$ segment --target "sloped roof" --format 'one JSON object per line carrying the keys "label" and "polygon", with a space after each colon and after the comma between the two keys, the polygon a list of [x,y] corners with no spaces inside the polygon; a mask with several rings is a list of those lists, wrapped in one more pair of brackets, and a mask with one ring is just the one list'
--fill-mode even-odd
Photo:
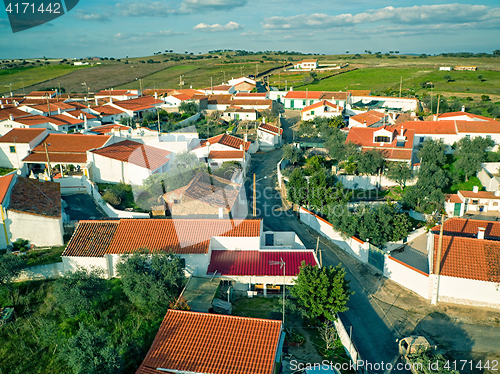
{"label": "sloped roof", "polygon": [[244,152],[239,150],[230,150],[226,151],[210,151],[208,158],[213,159],[242,159],[244,155]]}
{"label": "sloped roof", "polygon": [[[260,229],[261,221],[256,219],[238,220],[202,219],[120,219],[115,230],[109,225],[109,221],[85,221],[86,225],[78,226],[74,234],[65,251],[62,256],[95,257],[101,257],[105,254],[115,254],[132,253],[144,249],[154,252],[161,252],[171,250],[179,254],[200,254],[207,253],[209,246],[210,238],[215,236],[228,237],[255,237],[260,236]],[[108,232],[112,237],[101,240],[99,234]]]}
{"label": "sloped roof", "polygon": [[113,96],[123,96],[129,93],[129,90],[118,90],[112,89],[114,90],[102,90],[95,94],[95,96],[108,96],[106,97]]}
{"label": "sloped roof", "polygon": [[500,133],[500,122],[496,121],[456,121],[456,125],[457,127],[458,133],[472,133],[491,134],[495,133],[496,134]]}
{"label": "sloped roof", "polygon": [[458,111],[457,112],[453,112],[443,113],[438,116],[438,118],[444,118],[457,117],[464,116],[468,117],[472,120],[476,119],[486,121],[491,121],[494,119],[483,116],[470,113],[466,112]]}
{"label": "sloped roof", "polygon": [[278,261],[282,260],[286,263],[285,270],[286,276],[296,276],[303,261],[307,264],[318,265],[312,250],[269,251],[249,250],[213,250],[212,252],[207,274],[214,274],[217,270],[217,274],[237,276],[283,276],[283,269],[278,265],[271,265],[269,261]]}
{"label": "sloped roof", "polygon": [[[223,134],[217,136],[204,140],[203,140],[199,143],[199,147],[203,147],[207,145],[208,141],[211,145],[216,143],[225,145],[239,150],[240,149],[240,145],[243,145],[244,141],[242,139],[235,137],[231,135]],[[245,150],[248,151],[251,142],[246,141]]]}
{"label": "sloped roof", "polygon": [[499,200],[500,196],[496,196],[493,192],[489,191],[479,191],[477,192],[460,190],[458,192],[463,196],[467,198],[491,199],[493,199]]}
{"label": "sloped roof", "polygon": [[4,176],[0,176],[0,204],[3,204],[3,202],[7,194],[12,181],[15,175],[16,174],[12,173]]}
{"label": "sloped roof", "polygon": [[273,102],[272,100],[264,99],[266,100],[258,99],[234,99],[232,100],[231,101],[231,105],[236,106],[242,106],[246,105],[246,106],[250,105],[257,106],[262,106],[264,105],[271,106]]}
{"label": "sloped roof", "polygon": [[166,150],[150,146],[130,140],[125,140],[120,142],[109,145],[102,148],[91,151],[91,153],[97,154],[101,156],[133,164],[151,170],[156,170],[169,161],[169,159],[165,157],[172,153]]}
{"label": "sloped roof", "polygon": [[118,130],[125,131],[130,129],[130,127],[121,125],[119,124],[109,124],[111,125],[106,125],[94,127],[91,128],[90,131],[95,133],[104,134],[111,132],[114,128],[114,130]]}
{"label": "sloped roof", "polygon": [[320,100],[347,100],[349,93],[347,92],[342,92],[338,91],[340,92],[323,92],[321,96],[320,95]]}
{"label": "sloped roof", "polygon": [[159,373],[169,371],[214,374],[270,374],[274,372],[275,358],[282,330],[281,321],[213,314],[174,310],[168,310],[152,345],[137,373]]}
{"label": "sloped roof", "polygon": [[[443,235],[440,269],[440,274],[446,276],[477,280],[488,282],[500,283],[500,269],[498,265],[500,262],[500,242],[492,240]],[[437,252],[439,235],[434,235],[434,270],[437,265]]]}
{"label": "sloped roof", "polygon": [[28,116],[19,118],[15,118],[15,122],[16,122],[29,126],[52,122],[48,117],[40,115],[32,115]]}
{"label": "sloped roof", "polygon": [[337,105],[325,100],[324,100],[308,106],[302,109],[301,112],[305,112],[310,110],[324,106],[328,106],[332,108],[337,109],[342,108]]}
{"label": "sloped roof", "polygon": [[115,115],[124,113],[124,111],[110,105],[106,105],[104,106],[99,106],[91,108],[93,110],[97,112],[102,116],[104,116]]}
{"label": "sloped roof", "polygon": [[216,86],[203,88],[202,90],[207,91],[227,91],[233,87],[230,85],[216,85]]}
{"label": "sloped roof", "polygon": [[14,185],[12,188],[8,210],[54,218],[61,218],[61,201],[60,184],[56,182],[41,182],[37,180],[23,177],[17,177]]}
{"label": "sloped roof", "polygon": [[382,120],[385,116],[385,114],[374,110],[372,110],[353,116],[349,117],[352,119],[360,123],[364,124],[366,120],[366,126],[370,126]]}
{"label": "sloped roof", "polygon": [[15,118],[31,116],[31,114],[24,111],[20,110],[15,107],[5,107],[7,108],[0,109],[0,121],[9,119],[11,115]]}
{"label": "sloped roof", "polygon": [[324,93],[321,91],[289,91],[284,98],[285,99],[304,99],[319,100],[321,96]]}
{"label": "sloped roof", "polygon": [[144,96],[137,98],[128,100],[116,101],[112,103],[117,106],[126,110],[135,111],[142,110],[154,107],[157,104],[161,104],[165,101],[156,99],[151,96]]}
{"label": "sloped roof", "polygon": [[0,137],[0,143],[28,143],[32,141],[47,129],[32,128],[34,129],[24,128],[13,128],[8,132],[4,135]]}
{"label": "sloped roof", "polygon": [[[496,240],[500,240],[500,222],[495,221],[477,220],[461,218],[452,218],[446,221],[445,221],[443,230],[444,234],[448,235],[470,237],[477,237],[478,228],[482,227],[486,229],[485,234],[485,239]],[[439,234],[440,225],[437,225],[431,229],[432,231]]]}
{"label": "sloped roof", "polygon": [[211,105],[218,105],[216,104],[225,105],[229,105],[230,104],[232,99],[232,95],[222,94],[224,95],[209,95],[208,98],[208,104]]}
{"label": "sloped roof", "polygon": [[[240,92],[235,94],[235,98],[237,99],[241,97],[244,98],[252,97],[254,98],[266,98],[267,94],[266,92],[258,93],[252,93]],[[259,99],[261,100],[263,99]]]}
{"label": "sloped roof", "polygon": [[455,121],[408,121],[393,127],[396,128],[404,125],[404,128],[413,130],[417,135],[422,134],[457,134],[457,130],[455,125]]}
{"label": "sloped roof", "polygon": [[278,128],[278,127],[263,123],[261,123],[258,129],[266,131],[272,133],[276,135],[282,135],[283,131],[283,128]]}

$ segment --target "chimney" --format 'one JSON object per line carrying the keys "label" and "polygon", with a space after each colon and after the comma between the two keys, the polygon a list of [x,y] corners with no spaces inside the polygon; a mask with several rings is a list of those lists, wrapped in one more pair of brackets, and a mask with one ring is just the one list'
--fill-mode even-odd
{"label": "chimney", "polygon": [[465,112],[465,106],[463,105],[461,109],[462,112]]}
{"label": "chimney", "polygon": [[363,123],[364,127],[368,126],[367,125],[366,120],[364,120]]}
{"label": "chimney", "polygon": [[14,121],[14,116],[11,114],[9,114],[9,120]]}
{"label": "chimney", "polygon": [[110,99],[109,103],[113,103],[113,99],[111,96]]}
{"label": "chimney", "polygon": [[478,227],[477,239],[481,239],[480,240],[484,239],[485,232],[485,228],[483,227]]}
{"label": "chimney", "polygon": [[87,131],[89,127],[88,124],[87,117],[85,114],[84,119],[84,127]]}
{"label": "chimney", "polygon": [[479,190],[478,186],[473,186],[473,193],[478,193],[479,191]]}
{"label": "chimney", "polygon": [[3,104],[3,100],[0,99],[0,104]]}
{"label": "chimney", "polygon": [[154,98],[157,99],[158,95],[157,97],[157,92],[154,93]]}
{"label": "chimney", "polygon": [[59,115],[61,114],[61,110],[59,107],[57,111]]}
{"label": "chimney", "polygon": [[263,118],[263,124],[267,123],[266,122],[266,118],[264,116]]}
{"label": "chimney", "polygon": [[240,144],[239,148],[242,152],[243,148],[243,144]]}
{"label": "chimney", "polygon": [[1,106],[1,109],[4,109],[4,104],[1,104],[0,108]]}
{"label": "chimney", "polygon": [[249,140],[247,140],[247,135],[245,132],[244,137],[244,141],[245,143]]}
{"label": "chimney", "polygon": [[95,105],[98,106],[98,100],[96,96],[95,99]]}
{"label": "chimney", "polygon": [[401,127],[401,136],[404,136],[404,132],[403,125]]}

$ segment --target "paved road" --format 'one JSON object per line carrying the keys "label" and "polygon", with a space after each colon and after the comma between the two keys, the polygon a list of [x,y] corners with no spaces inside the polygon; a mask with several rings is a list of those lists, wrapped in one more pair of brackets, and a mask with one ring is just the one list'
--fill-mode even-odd
{"label": "paved road", "polygon": [[68,214],[71,220],[79,220],[98,219],[107,217],[105,213],[97,206],[91,196],[87,194],[81,193],[79,194],[75,194],[62,196],[62,199],[66,202],[67,206],[64,210],[66,214]]}
{"label": "paved road", "polygon": [[[320,248],[323,254],[323,265],[335,265],[342,263],[346,270],[346,276],[354,293],[351,297],[348,311],[342,314],[341,318],[346,326],[353,326],[352,334],[354,342],[364,360],[373,363],[395,363],[398,358],[396,339],[415,333],[421,333],[431,338],[444,349],[456,353],[455,359],[484,359],[491,354],[495,355],[499,351],[500,343],[500,327],[479,327],[473,323],[467,324],[451,319],[445,314],[436,311],[437,307],[431,308],[428,302],[406,290],[365,265],[361,264],[324,238],[320,238]],[[258,153],[253,155],[249,177],[256,173],[257,185],[257,216],[263,218],[265,231],[295,231],[307,248],[315,248],[318,235],[296,218],[296,214],[290,209],[283,208],[281,198],[277,190],[276,165],[282,157],[282,149],[267,153]],[[283,123],[286,142],[292,141],[292,132],[288,129],[297,119],[297,114],[291,114],[287,111],[286,119]],[[249,213],[252,214],[252,186],[250,177],[246,189],[248,193]],[[391,370],[373,369],[372,373],[387,373]],[[500,314],[491,313],[499,318]]]}

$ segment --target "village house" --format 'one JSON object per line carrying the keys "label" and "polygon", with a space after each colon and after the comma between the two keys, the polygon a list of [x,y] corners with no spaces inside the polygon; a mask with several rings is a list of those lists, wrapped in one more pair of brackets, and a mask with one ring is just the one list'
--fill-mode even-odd
{"label": "village house", "polygon": [[207,95],[231,95],[235,92],[232,85],[229,85],[223,84],[221,85],[217,85],[212,87],[208,87],[198,90]]}
{"label": "village house", "polygon": [[7,107],[3,104],[2,103],[2,107],[0,110],[0,125],[2,121],[9,120],[9,119],[14,120],[15,118],[24,117],[30,116],[31,114],[21,110],[15,107]]}
{"label": "village house", "polygon": [[99,183],[121,183],[136,185],[142,185],[143,181],[152,174],[167,172],[170,168],[170,162],[171,152],[130,140],[125,140],[110,144],[98,149],[88,150],[88,161],[92,163],[92,181]]}
{"label": "village house", "polygon": [[241,107],[235,106],[229,106],[222,114],[222,118],[229,120],[253,121],[256,121],[258,117],[258,112],[254,109],[245,109]]}
{"label": "village house", "polygon": [[130,116],[123,110],[110,105],[106,105],[102,106],[97,106],[82,110],[94,115],[99,116],[101,124],[119,123],[122,118],[130,118]]}
{"label": "village house", "polygon": [[279,128],[275,126],[264,123],[261,123],[257,130],[257,137],[259,141],[259,145],[264,145],[271,146],[275,147],[280,145],[282,141],[283,128]]}
{"label": "village house", "polygon": [[224,111],[231,105],[232,95],[225,95],[220,94],[216,95],[209,95],[208,98],[207,105],[207,109],[211,111]]}
{"label": "village house", "polygon": [[291,90],[283,97],[284,107],[286,109],[292,109],[301,110],[306,107],[325,100],[340,107],[345,108],[350,101],[350,94],[347,92],[334,92],[312,91],[295,91]]}
{"label": "village house", "polygon": [[252,99],[233,99],[230,103],[231,106],[238,107],[245,109],[264,110],[271,110],[273,107],[274,102],[272,100]]}
{"label": "village house", "polygon": [[115,101],[111,100],[107,105],[114,107],[123,111],[131,118],[135,120],[142,120],[144,113],[152,111],[155,112],[158,108],[159,110],[164,103],[164,100],[158,100],[151,96],[143,96],[138,98],[127,100],[119,101]]}
{"label": "village house", "polygon": [[[438,257],[440,237],[440,225],[433,227],[428,238],[427,247],[429,255],[430,276],[429,283],[432,288],[432,302],[451,302],[470,305],[495,307],[500,308],[500,293],[498,289],[500,282],[500,274],[498,270],[498,264],[500,260],[500,222],[457,218],[452,218],[444,222],[441,252],[441,258]],[[436,272],[439,260],[439,274]]]}
{"label": "village house", "polygon": [[420,104],[419,100],[415,98],[393,97],[364,95],[353,94],[350,98],[348,109],[356,109],[371,110],[375,109],[392,111],[393,112],[416,112],[420,109]]}
{"label": "village house", "polygon": [[356,127],[378,127],[386,125],[393,124],[391,117],[382,112],[375,110],[371,110],[366,112],[365,112],[349,117],[349,128]]}
{"label": "village house", "polygon": [[345,143],[353,143],[358,146],[361,150],[365,151],[371,149],[379,150],[383,153],[385,160],[389,161],[406,162],[411,166],[415,157],[414,140],[415,132],[402,126],[398,129],[386,126],[376,128],[366,127],[354,127],[349,130]]}
{"label": "village house", "polygon": [[60,102],[50,103],[50,102],[45,104],[31,105],[22,105],[18,106],[18,109],[24,111],[33,115],[39,115],[48,116],[57,115],[67,111],[72,111],[76,110],[75,106],[69,104],[69,103]]}
{"label": "village house", "polygon": [[493,121],[493,119],[479,115],[474,114],[466,112],[465,111],[465,106],[464,108],[463,106],[462,111],[457,112],[453,112],[443,113],[438,116],[437,120],[440,121],[446,120],[467,121]]}
{"label": "village house", "polygon": [[[243,170],[247,169],[250,159],[250,154],[249,150],[252,143],[227,134],[223,134],[204,140],[200,141],[200,143],[192,149],[192,153],[196,154],[200,161],[205,161],[212,167],[218,168],[224,161],[237,161],[241,163]],[[242,151],[236,154],[235,151]]]}
{"label": "village house", "polygon": [[[45,129],[12,129],[0,138],[0,167],[7,168],[15,168],[24,169],[24,163],[22,160],[49,134],[49,130]],[[23,170],[24,175],[27,170]]]}
{"label": "village house", "polygon": [[136,99],[140,96],[138,90],[130,90],[126,89],[122,90],[116,90],[112,88],[107,90],[102,90],[94,95],[95,99],[99,99],[114,100],[118,101]]}
{"label": "village house", "polygon": [[63,224],[60,185],[54,182],[43,182],[19,176],[15,172],[5,176],[0,177],[0,205],[3,229],[0,229],[0,248],[6,248],[18,239],[24,239],[36,246],[63,246]]}
{"label": "village house", "polygon": [[449,216],[462,216],[465,214],[470,213],[494,211],[499,211],[500,195],[500,189],[493,192],[489,191],[479,191],[479,187],[474,186],[472,191],[466,191],[460,190],[455,194],[450,194],[445,197],[445,210]]}
{"label": "village house", "polygon": [[[285,335],[281,321],[185,311],[175,310],[168,310],[150,349],[136,374],[184,373],[199,374],[230,374],[241,373],[264,374],[279,374],[281,365],[282,353]],[[200,326],[203,326],[203,333],[200,333]]]}
{"label": "village house", "polygon": [[29,94],[24,97],[27,99],[41,99],[52,98],[56,98],[57,94],[57,91],[55,90],[51,91],[33,91],[29,93]]}
{"label": "village house", "polygon": [[234,99],[258,100],[270,100],[269,93],[270,92],[260,92],[262,93],[252,92],[248,93],[244,92],[239,92],[234,95]]}
{"label": "village house", "polygon": [[312,120],[317,117],[330,118],[338,116],[343,114],[343,108],[337,105],[325,100],[324,100],[308,106],[301,110],[301,117],[302,121]]}
{"label": "village house", "polygon": [[318,68],[318,60],[316,59],[305,59],[301,61],[294,63],[293,66],[294,69],[309,70],[314,70]]}

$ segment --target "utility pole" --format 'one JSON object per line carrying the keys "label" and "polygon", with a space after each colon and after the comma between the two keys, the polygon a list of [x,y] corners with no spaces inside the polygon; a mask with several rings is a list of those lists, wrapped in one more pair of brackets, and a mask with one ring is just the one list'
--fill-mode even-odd
{"label": "utility pole", "polygon": [[442,243],[443,239],[444,221],[444,214],[442,214],[441,217],[441,222],[439,238],[438,243],[438,249],[436,258],[436,262],[435,275],[436,277],[435,281],[434,294],[433,294],[431,303],[435,305],[436,304],[437,304],[439,289],[439,281],[440,273],[441,261]]}
{"label": "utility pole", "polygon": [[211,92],[213,96],[213,77],[211,77]]}
{"label": "utility pole", "polygon": [[401,99],[402,91],[402,75],[401,77],[400,84],[400,89],[399,96]]}
{"label": "utility pole", "polygon": [[253,213],[254,219],[256,216],[256,176],[254,172],[253,177]]}
{"label": "utility pole", "polygon": [[438,103],[437,101],[437,108],[436,117],[435,117],[437,121],[439,114],[439,108],[440,102],[439,93],[437,96]]}
{"label": "utility pole", "polygon": [[48,167],[49,172],[48,172],[50,180],[51,182],[52,180],[52,173],[50,161],[48,149],[48,146],[46,142],[42,143],[44,144],[46,155]]}
{"label": "utility pole", "polygon": [[157,106],[157,111],[158,127],[158,133],[160,136],[161,131],[160,124],[159,109]]}

